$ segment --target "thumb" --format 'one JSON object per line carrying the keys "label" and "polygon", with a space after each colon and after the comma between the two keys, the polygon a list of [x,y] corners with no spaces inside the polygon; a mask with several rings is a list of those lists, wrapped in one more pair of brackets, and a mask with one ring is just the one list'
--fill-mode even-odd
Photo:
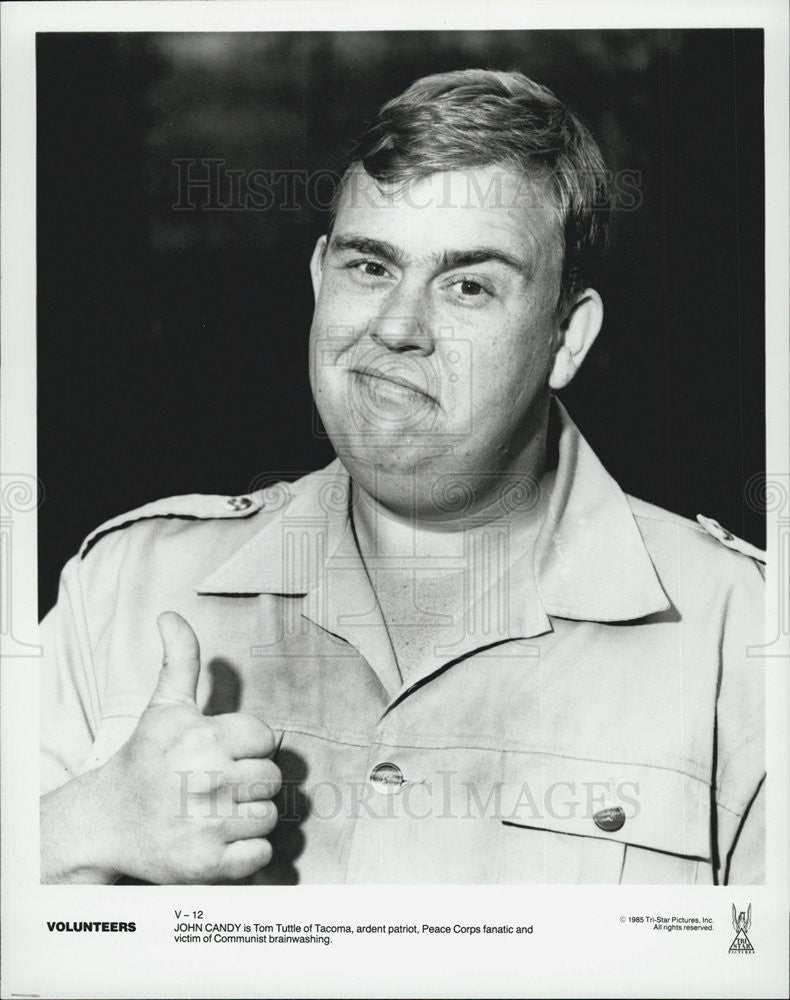
{"label": "thumb", "polygon": [[151,702],[170,701],[195,704],[197,686],[200,664],[200,650],[197,637],[188,622],[176,612],[167,611],[158,616],[157,623],[161,638],[163,650],[162,668],[159,677],[158,683]]}

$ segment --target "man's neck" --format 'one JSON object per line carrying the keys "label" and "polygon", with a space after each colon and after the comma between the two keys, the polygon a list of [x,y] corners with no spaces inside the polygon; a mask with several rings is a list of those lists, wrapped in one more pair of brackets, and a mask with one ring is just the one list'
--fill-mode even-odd
{"label": "man's neck", "polygon": [[509,572],[507,565],[501,565],[501,537],[508,539],[511,554],[532,552],[545,513],[554,476],[553,469],[539,477],[532,475],[520,482],[510,480],[511,488],[497,501],[453,519],[440,522],[406,518],[391,511],[355,484],[352,488],[352,519],[358,547],[382,613],[402,679],[406,680],[418,675],[431,663],[436,649],[451,643],[463,626],[466,605],[473,595],[481,595],[501,571]]}
{"label": "man's neck", "polygon": [[497,490],[488,502],[442,520],[420,518],[418,511],[408,516],[392,510],[357,484],[352,483],[352,506],[353,522],[360,553],[367,566],[405,559],[411,563],[416,559],[427,567],[434,561],[461,556],[470,535],[489,531],[495,521],[506,519],[526,532],[536,531],[545,514],[548,488],[553,480],[551,472],[546,475],[545,453],[540,462],[521,477],[510,474],[502,478],[507,488]]}

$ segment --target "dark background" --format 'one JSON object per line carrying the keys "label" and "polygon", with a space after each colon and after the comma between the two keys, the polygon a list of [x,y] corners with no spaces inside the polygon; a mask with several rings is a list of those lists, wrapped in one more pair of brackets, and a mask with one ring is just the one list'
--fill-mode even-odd
{"label": "dark background", "polygon": [[606,279],[600,285],[606,308],[605,328],[576,382],[562,396],[604,464],[628,492],[690,517],[704,512],[759,546],[764,544],[764,516],[745,502],[744,485],[764,468],[764,352],[762,31],[699,30],[695,31],[600,31],[181,34],[38,34],[38,467],[45,497],[39,512],[40,605],[43,612],[55,601],[58,571],[88,532],[103,520],[158,497],[193,492],[232,494],[322,466],[333,457],[329,443],[317,430],[307,377],[307,336],[313,304],[306,263],[327,216],[308,204],[299,182],[290,208],[281,183],[269,210],[235,208],[227,174],[210,201],[198,193],[199,210],[180,211],[176,159],[222,159],[226,170],[339,170],[347,144],[382,103],[422,74],[472,66],[521,70],[549,86],[589,122],[613,171],[630,173],[630,189],[613,215]]}

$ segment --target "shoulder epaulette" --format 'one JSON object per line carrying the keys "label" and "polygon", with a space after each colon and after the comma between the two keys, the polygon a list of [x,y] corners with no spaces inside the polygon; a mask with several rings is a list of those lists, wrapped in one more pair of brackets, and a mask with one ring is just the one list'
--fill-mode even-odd
{"label": "shoulder epaulette", "polygon": [[723,527],[714,519],[698,514],[697,521],[710,535],[726,547],[739,552],[764,564],[766,563],[766,553],[750,543],[739,538]]}
{"label": "shoulder epaulette", "polygon": [[158,518],[192,520],[235,519],[250,517],[258,512],[263,506],[263,490],[252,494],[233,496],[190,494],[156,500],[106,521],[87,536],[81,546],[79,555],[82,560],[97,542],[107,534],[143,520]]}

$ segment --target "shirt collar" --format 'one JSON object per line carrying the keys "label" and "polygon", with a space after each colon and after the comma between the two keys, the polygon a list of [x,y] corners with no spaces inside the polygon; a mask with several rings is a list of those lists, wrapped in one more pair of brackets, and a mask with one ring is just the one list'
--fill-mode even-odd
{"label": "shirt collar", "polygon": [[[670,607],[624,493],[601,464],[560,402],[554,399],[559,425],[559,450],[556,474],[546,513],[535,546],[533,563],[526,567],[522,553],[513,552],[511,586],[529,577],[536,583],[544,613],[554,617],[604,622],[631,621]],[[342,571],[344,598],[355,596],[354,607],[375,606],[375,598],[357,549],[349,516],[349,477],[338,458],[325,469],[311,474],[293,485],[281,484],[274,503],[278,506],[262,529],[196,587],[199,594],[256,594],[313,595],[313,605],[331,599],[330,589],[321,585],[331,568],[334,593]],[[537,635],[542,629],[525,623],[526,635]],[[318,606],[312,609],[323,619]]]}
{"label": "shirt collar", "polygon": [[258,595],[263,594],[303,596],[302,614],[325,630],[352,644],[373,668],[386,691],[391,695],[401,686],[401,679],[394,652],[384,629],[376,597],[358,550],[349,513],[350,478],[337,458],[326,468],[310,474],[294,485],[282,484],[268,490],[264,510],[269,511],[271,520],[224,563],[197,586],[198,594]]}
{"label": "shirt collar", "polygon": [[631,621],[668,609],[670,605],[644,543],[626,495],[605,469],[560,402],[554,398],[559,424],[559,457],[556,476],[546,516],[540,530],[536,552],[536,572],[543,604],[548,614],[556,617],[603,622]]}

